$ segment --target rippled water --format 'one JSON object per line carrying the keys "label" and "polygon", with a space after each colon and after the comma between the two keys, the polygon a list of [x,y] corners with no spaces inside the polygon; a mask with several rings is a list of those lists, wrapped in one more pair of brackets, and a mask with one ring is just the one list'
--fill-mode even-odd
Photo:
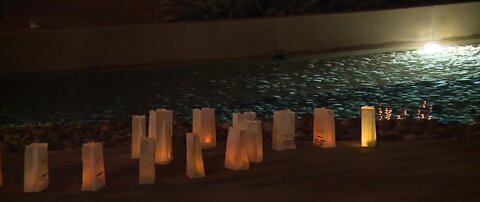
{"label": "rippled water", "polygon": [[232,111],[256,111],[262,118],[270,118],[273,110],[289,108],[297,112],[301,116],[312,111],[314,107],[324,106],[336,109],[338,117],[346,118],[359,117],[359,107],[368,104],[373,105],[379,102],[390,104],[395,115],[400,108],[415,110],[422,100],[427,100],[429,104],[433,104],[433,118],[442,121],[453,121],[470,122],[480,119],[480,45],[466,45],[446,48],[441,52],[430,54],[419,51],[407,51],[345,57],[330,59],[316,59],[275,62],[270,61],[246,65],[205,65],[201,67],[164,68],[55,76],[2,80],[1,111],[2,124],[55,121],[62,122],[112,119],[117,120],[130,120],[131,113],[146,113],[148,109],[163,107],[175,109],[175,117],[189,119],[191,115],[191,109],[195,107],[215,107],[219,119],[229,119]]}

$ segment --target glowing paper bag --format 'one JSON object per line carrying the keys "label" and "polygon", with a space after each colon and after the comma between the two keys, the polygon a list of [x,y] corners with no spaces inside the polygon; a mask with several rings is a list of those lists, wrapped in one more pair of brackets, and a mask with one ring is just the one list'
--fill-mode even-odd
{"label": "glowing paper bag", "polygon": [[259,163],[259,162],[263,161],[263,144],[262,125],[261,121],[245,121],[245,127],[244,125],[245,130],[246,144],[245,142],[249,162]]}
{"label": "glowing paper bag", "polygon": [[155,139],[152,137],[143,137],[141,140],[139,167],[139,184],[153,184],[155,181]]}
{"label": "glowing paper bag", "polygon": [[132,120],[132,127],[131,156],[132,159],[138,159],[140,154],[140,144],[141,138],[146,136],[145,123],[145,116],[143,115],[133,115]]}
{"label": "glowing paper bag", "polygon": [[149,113],[149,119],[148,132],[147,136],[150,137],[155,138],[155,137],[157,133],[157,114],[155,110],[150,110]]}
{"label": "glowing paper bag", "polygon": [[226,149],[225,158],[225,168],[237,171],[244,170],[249,170],[249,163],[247,151],[246,142],[247,138],[246,137],[245,130],[241,129],[237,127],[230,127],[228,133]]}
{"label": "glowing paper bag", "polygon": [[186,166],[186,175],[191,178],[205,177],[205,174],[203,160],[201,144],[200,140],[200,136],[197,134],[191,133],[187,133],[186,136],[186,150],[187,156],[186,161],[187,159]]}
{"label": "glowing paper bag", "polygon": [[313,144],[325,148],[332,148],[336,146],[335,135],[335,111],[331,109],[321,108],[314,108],[314,125]]}
{"label": "glowing paper bag", "polygon": [[253,162],[257,163],[263,161],[263,143],[262,128],[261,121],[255,121],[256,117],[256,112],[245,112],[243,113],[232,113],[233,121],[233,126],[245,130],[245,135],[246,139],[245,143],[247,151],[249,162]]}
{"label": "glowing paper bag", "polygon": [[155,159],[155,164],[169,164],[173,158],[172,151],[172,136],[173,110],[157,109],[156,114],[156,122],[157,120],[156,132]]}
{"label": "glowing paper bag", "polygon": [[373,106],[364,106],[362,107],[361,108],[361,132],[362,130],[361,139],[361,146],[364,147],[375,147],[376,143],[376,136],[375,115],[375,110]]}
{"label": "glowing paper bag", "polygon": [[216,145],[216,138],[215,115],[215,110],[213,109],[207,108],[203,108],[201,109],[194,109],[193,112],[193,133],[196,133],[200,135],[202,149],[206,149],[215,147]]}
{"label": "glowing paper bag", "polygon": [[274,111],[274,116],[272,136],[272,149],[276,151],[280,151],[292,149],[296,149],[296,146],[294,138],[295,134],[295,112],[287,110]]}
{"label": "glowing paper bag", "polygon": [[33,143],[25,147],[24,177],[24,192],[39,192],[44,190],[48,188],[49,182],[48,159],[48,143]]}
{"label": "glowing paper bag", "polygon": [[106,183],[105,180],[105,174],[103,152],[103,143],[90,142],[83,145],[82,148],[82,161],[83,165],[82,184],[82,191],[97,191],[104,187]]}

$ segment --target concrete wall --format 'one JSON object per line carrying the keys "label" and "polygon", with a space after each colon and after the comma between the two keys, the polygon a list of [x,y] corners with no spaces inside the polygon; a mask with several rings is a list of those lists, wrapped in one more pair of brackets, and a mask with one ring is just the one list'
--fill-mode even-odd
{"label": "concrete wall", "polygon": [[266,55],[279,50],[291,52],[316,52],[330,50],[335,48],[392,43],[407,43],[423,41],[445,39],[480,35],[480,2],[380,11],[325,15],[302,16],[245,20],[187,23],[172,23],[73,29],[0,32],[0,71],[31,71],[66,70],[107,65],[125,65],[152,64],[224,59]]}

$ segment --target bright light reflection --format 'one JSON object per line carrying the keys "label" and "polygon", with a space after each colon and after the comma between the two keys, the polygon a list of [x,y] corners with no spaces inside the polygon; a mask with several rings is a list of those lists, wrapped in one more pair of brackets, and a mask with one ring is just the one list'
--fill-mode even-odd
{"label": "bright light reflection", "polygon": [[430,43],[426,43],[421,51],[423,53],[429,54],[438,53],[442,51],[443,50],[443,46],[440,45],[440,44],[432,42],[428,42]]}

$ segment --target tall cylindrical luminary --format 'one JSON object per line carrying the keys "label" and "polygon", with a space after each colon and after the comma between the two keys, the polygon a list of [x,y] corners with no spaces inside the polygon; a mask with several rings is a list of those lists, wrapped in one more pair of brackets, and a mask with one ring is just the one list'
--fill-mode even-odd
{"label": "tall cylindrical luminary", "polygon": [[375,110],[373,106],[365,106],[361,107],[361,146],[364,147],[375,147],[376,143],[376,136],[375,115]]}
{"label": "tall cylindrical luminary", "polygon": [[313,144],[325,148],[332,148],[336,146],[335,135],[335,110],[323,108],[314,108],[314,125]]}
{"label": "tall cylindrical luminary", "polygon": [[142,137],[146,137],[145,117],[145,115],[133,115],[132,118],[132,127],[131,154],[131,158],[134,159],[138,159],[140,154],[140,142]]}
{"label": "tall cylindrical luminary", "polygon": [[206,149],[215,147],[216,145],[216,137],[215,114],[215,109],[207,108],[204,108],[200,109],[194,109],[193,112],[193,133],[196,133],[200,135],[200,142],[201,140],[202,149]]}
{"label": "tall cylindrical luminary", "polygon": [[155,151],[155,163],[164,165],[168,164],[172,161],[173,157],[172,150],[172,144],[173,112],[172,110],[160,109],[156,109],[156,128]]}

